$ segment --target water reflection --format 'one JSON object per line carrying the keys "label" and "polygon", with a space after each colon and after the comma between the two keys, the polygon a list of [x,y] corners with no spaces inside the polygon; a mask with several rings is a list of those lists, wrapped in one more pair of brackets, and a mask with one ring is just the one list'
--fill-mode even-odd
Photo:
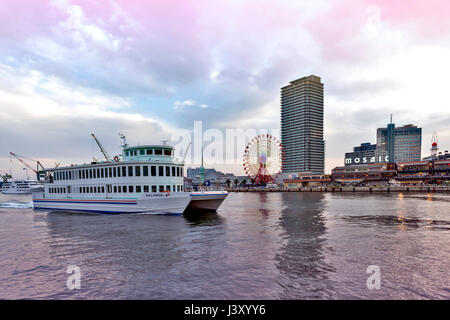
{"label": "water reflection", "polygon": [[284,287],[281,298],[286,299],[292,299],[309,298],[313,299],[326,297],[327,292],[332,291],[331,284],[328,280],[328,273],[335,271],[334,267],[325,261],[325,249],[327,242],[326,235],[327,231],[326,222],[323,212],[325,206],[324,195],[320,193],[305,194],[299,193],[285,193],[282,197],[287,206],[282,210],[279,222],[284,231],[283,236],[287,241],[276,256],[277,266],[281,274],[280,285]]}
{"label": "water reflection", "polygon": [[175,293],[164,287],[172,281],[171,272],[175,264],[180,263],[181,255],[177,252],[185,223],[182,217],[176,216],[156,216],[132,214],[122,215],[114,215],[59,212],[50,212],[45,216],[49,237],[48,242],[50,259],[64,270],[69,264],[80,266],[83,276],[82,290],[78,292],[68,292],[62,287],[59,298],[73,297],[80,298],[85,296],[94,297],[98,295],[109,298],[163,298]]}
{"label": "water reflection", "polygon": [[194,226],[202,226],[200,225],[213,226],[218,225],[224,222],[223,220],[224,220],[222,216],[218,215],[217,212],[212,211],[210,212],[203,212],[196,214],[188,214],[183,216],[186,221],[189,222],[189,225]]}

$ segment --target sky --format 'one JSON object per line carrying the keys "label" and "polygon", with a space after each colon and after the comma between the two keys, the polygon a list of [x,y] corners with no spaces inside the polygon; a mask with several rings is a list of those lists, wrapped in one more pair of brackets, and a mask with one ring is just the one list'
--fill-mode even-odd
{"label": "sky", "polygon": [[[428,156],[433,132],[437,132],[441,151],[450,149],[450,91],[447,78],[450,73],[450,1],[446,0],[226,0],[100,0],[3,0],[0,6],[0,173],[12,170],[14,175],[23,175],[23,165],[9,158],[9,151],[39,160],[47,166],[85,162],[102,157],[90,135],[93,131],[111,155],[120,153],[118,132],[126,134],[129,144],[151,144],[170,139],[178,129],[192,130],[196,120],[202,121],[204,129],[257,129],[280,130],[280,88],[293,80],[312,74],[321,77],[325,91],[326,172],[343,163],[345,152],[364,142],[376,143],[376,129],[387,124],[391,113],[396,125],[413,124],[423,127],[422,156]],[[241,157],[229,164],[209,163],[206,155],[206,166],[243,175]]]}

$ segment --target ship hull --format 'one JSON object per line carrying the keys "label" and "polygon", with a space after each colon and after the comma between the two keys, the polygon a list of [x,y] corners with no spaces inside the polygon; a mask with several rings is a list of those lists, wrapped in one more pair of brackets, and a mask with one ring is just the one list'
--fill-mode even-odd
{"label": "ship hull", "polygon": [[184,213],[192,213],[206,211],[216,211],[228,195],[228,192],[184,192],[168,194],[169,193],[152,193],[144,194],[140,197],[136,199],[122,199],[100,198],[91,199],[83,198],[51,198],[44,196],[42,189],[33,192],[33,203],[34,209],[50,210],[55,211],[72,211],[87,212],[110,213],[139,213],[180,215]]}

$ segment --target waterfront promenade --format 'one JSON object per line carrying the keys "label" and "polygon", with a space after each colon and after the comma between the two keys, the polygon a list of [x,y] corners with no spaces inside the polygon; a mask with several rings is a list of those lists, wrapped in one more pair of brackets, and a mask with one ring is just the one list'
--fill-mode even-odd
{"label": "waterfront promenade", "polygon": [[226,190],[230,192],[369,192],[421,192],[425,193],[432,192],[450,192],[450,186],[397,186],[363,187],[358,187],[346,186],[344,187],[312,187],[294,188],[290,187],[270,188],[227,188]]}

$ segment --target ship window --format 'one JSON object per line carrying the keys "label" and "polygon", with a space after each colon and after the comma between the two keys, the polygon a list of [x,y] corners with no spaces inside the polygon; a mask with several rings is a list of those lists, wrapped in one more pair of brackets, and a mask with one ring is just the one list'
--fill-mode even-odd
{"label": "ship window", "polygon": [[156,176],[156,166],[151,166],[151,176]]}
{"label": "ship window", "polygon": [[111,179],[112,175],[112,169],[110,166],[109,171],[109,176]]}
{"label": "ship window", "polygon": [[128,175],[129,177],[133,176],[133,167],[132,166],[128,166]]}
{"label": "ship window", "polygon": [[101,188],[102,191],[100,192],[105,193],[105,189],[103,185]]}
{"label": "ship window", "polygon": [[166,176],[170,176],[170,167],[168,166],[166,166]]}
{"label": "ship window", "polygon": [[148,166],[143,166],[143,176],[148,176]]}
{"label": "ship window", "polygon": [[134,156],[138,155],[137,154],[137,150],[134,150],[133,153]]}
{"label": "ship window", "polygon": [[162,150],[160,149],[156,149],[154,150],[155,154],[156,155],[162,155]]}
{"label": "ship window", "polygon": [[179,178],[180,174],[180,167],[178,167],[176,168],[177,174],[176,174]]}
{"label": "ship window", "polygon": [[160,184],[159,189],[160,192],[164,191],[164,186],[161,186]]}
{"label": "ship window", "polygon": [[127,150],[125,153],[126,156],[129,156],[129,152]]}
{"label": "ship window", "polygon": [[116,177],[117,176],[117,172],[116,169],[118,168],[115,167],[113,168],[112,169],[113,173],[113,177]]}
{"label": "ship window", "polygon": [[90,187],[89,190],[90,192],[88,193],[93,193],[93,187]]}
{"label": "ship window", "polygon": [[128,188],[130,193],[133,193],[134,191],[134,186],[129,186]]}
{"label": "ship window", "polygon": [[126,193],[127,191],[127,186],[123,186],[122,189],[123,189],[123,193]]}
{"label": "ship window", "polygon": [[164,150],[164,155],[169,156],[171,156],[171,150]]}
{"label": "ship window", "polygon": [[159,173],[158,176],[164,176],[164,167],[160,166],[157,168],[159,169]]}
{"label": "ship window", "polygon": [[68,171],[69,178],[68,176],[69,180],[72,179],[72,171]]}
{"label": "ship window", "polygon": [[141,186],[136,186],[136,192],[138,193],[142,192],[142,190]]}
{"label": "ship window", "polygon": [[81,175],[82,179],[85,179],[85,170],[81,170],[81,173],[82,177]]}
{"label": "ship window", "polygon": [[171,190],[170,185],[167,185],[166,187],[166,191],[170,191]]}
{"label": "ship window", "polygon": [[88,173],[89,171],[89,179],[92,179],[92,169],[89,169]]}
{"label": "ship window", "polygon": [[97,168],[97,176],[95,177],[100,178],[100,168]]}
{"label": "ship window", "polygon": [[141,167],[140,166],[136,166],[135,169],[135,176],[140,176],[140,173],[141,169],[140,171]]}
{"label": "ship window", "polygon": [[114,186],[114,193],[117,193],[117,186]]}
{"label": "ship window", "polygon": [[152,186],[152,192],[157,192],[157,186]]}
{"label": "ship window", "polygon": [[176,176],[175,170],[176,172],[176,167],[172,166],[172,176]]}
{"label": "ship window", "polygon": [[185,175],[183,173],[183,167],[179,170],[181,170],[181,176]]}
{"label": "ship window", "polygon": [[104,178],[104,174],[105,176],[104,172],[104,168],[101,168],[100,172],[101,174],[100,173],[101,178]]}
{"label": "ship window", "polygon": [[122,177],[126,177],[126,168],[124,165],[122,168]]}
{"label": "ship window", "polygon": [[121,193],[122,189],[121,191],[121,186],[118,186],[118,193]]}
{"label": "ship window", "polygon": [[149,187],[150,186],[146,185],[143,187],[143,191],[145,192],[149,192]]}
{"label": "ship window", "polygon": [[140,150],[140,155],[145,155],[145,150],[143,149]]}
{"label": "ship window", "polygon": [[153,154],[153,149],[147,149],[146,152],[147,155],[149,155]]}

